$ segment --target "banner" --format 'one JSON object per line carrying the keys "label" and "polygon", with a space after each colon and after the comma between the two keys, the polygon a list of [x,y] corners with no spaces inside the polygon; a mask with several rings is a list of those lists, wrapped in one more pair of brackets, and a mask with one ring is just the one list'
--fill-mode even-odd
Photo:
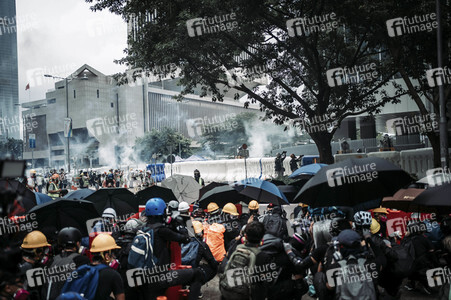
{"label": "banner", "polygon": [[64,137],[71,137],[72,135],[72,122],[71,118],[65,118],[64,121]]}

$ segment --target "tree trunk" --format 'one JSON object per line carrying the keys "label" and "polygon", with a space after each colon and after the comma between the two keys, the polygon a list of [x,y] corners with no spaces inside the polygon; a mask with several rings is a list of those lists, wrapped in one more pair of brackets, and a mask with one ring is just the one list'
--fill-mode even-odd
{"label": "tree trunk", "polygon": [[329,164],[333,164],[334,162],[334,158],[332,152],[331,143],[332,135],[327,133],[321,132],[317,133],[311,133],[310,135],[311,137],[314,141],[317,147],[320,157],[320,162],[322,163]]}
{"label": "tree trunk", "polygon": [[440,167],[441,167],[441,163],[440,156],[441,156],[440,149],[440,140],[439,135],[434,133],[435,132],[429,132],[428,131],[427,136],[432,147],[433,153],[433,163],[435,168]]}

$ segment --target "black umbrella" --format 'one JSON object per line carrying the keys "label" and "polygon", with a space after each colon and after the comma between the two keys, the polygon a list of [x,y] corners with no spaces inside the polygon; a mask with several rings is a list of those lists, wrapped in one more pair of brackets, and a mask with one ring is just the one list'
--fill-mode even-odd
{"label": "black umbrella", "polygon": [[117,216],[124,216],[129,214],[138,212],[138,202],[133,193],[128,190],[124,188],[103,188],[105,189],[100,189],[84,199],[88,201],[93,202],[96,209],[100,214],[107,208],[111,208],[115,209]]}
{"label": "black umbrella", "polygon": [[96,191],[89,189],[79,189],[72,191],[67,194],[62,198],[66,199],[75,199],[82,200],[94,193]]}
{"label": "black umbrella", "polygon": [[203,187],[199,190],[199,199],[201,199],[204,194],[213,189],[217,187],[222,186],[228,185],[227,183],[211,182],[211,183]]}
{"label": "black umbrella", "polygon": [[432,208],[436,208],[437,211],[441,213],[449,213],[451,210],[451,202],[450,198],[451,192],[451,184],[447,183],[436,187],[429,188],[417,196],[412,202],[417,205],[426,206]]}
{"label": "black umbrella", "polygon": [[276,187],[286,196],[286,197],[289,202],[292,203],[295,197],[299,191],[300,189],[299,187],[292,185],[280,185]]}
{"label": "black umbrella", "polygon": [[36,198],[35,194],[22,183],[17,180],[13,180],[4,179],[0,180],[0,190],[8,190],[18,195],[19,204],[24,208],[26,212],[30,211],[33,207],[37,205]]}
{"label": "black umbrella", "polygon": [[305,203],[313,207],[338,206],[343,206],[358,207],[362,209],[378,208],[383,197],[392,195],[401,188],[412,182],[412,178],[403,170],[385,159],[372,157],[370,158],[354,159],[350,159],[321,168],[316,175],[307,182],[295,198],[295,202],[300,202]]}
{"label": "black umbrella", "polygon": [[138,192],[136,195],[137,200],[139,205],[145,205],[147,201],[151,198],[157,197],[161,198],[167,203],[172,200],[177,200],[176,196],[174,194],[171,189],[166,188],[154,185]]}
{"label": "black umbrella", "polygon": [[86,222],[91,219],[94,219],[100,217],[100,215],[95,208],[93,203],[88,201],[82,200],[58,199],[33,207],[29,212],[29,214],[36,214],[37,227],[40,229],[55,227],[58,231],[65,227],[74,227],[79,229],[84,237],[88,235]]}
{"label": "black umbrella", "polygon": [[241,201],[248,203],[253,200],[248,197],[239,193],[234,187],[228,185],[220,186],[213,189],[204,194],[202,198],[198,201],[201,208],[206,208],[210,202],[214,202],[218,204],[219,207],[223,207],[226,204],[230,202],[235,204]]}

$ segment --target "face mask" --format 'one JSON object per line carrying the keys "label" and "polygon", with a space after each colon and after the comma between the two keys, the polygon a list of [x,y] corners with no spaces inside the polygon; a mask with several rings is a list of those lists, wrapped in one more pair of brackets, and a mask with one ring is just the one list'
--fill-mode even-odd
{"label": "face mask", "polygon": [[21,288],[22,289],[18,289],[13,296],[13,299],[16,300],[24,300],[28,299],[28,298],[30,294],[29,292]]}

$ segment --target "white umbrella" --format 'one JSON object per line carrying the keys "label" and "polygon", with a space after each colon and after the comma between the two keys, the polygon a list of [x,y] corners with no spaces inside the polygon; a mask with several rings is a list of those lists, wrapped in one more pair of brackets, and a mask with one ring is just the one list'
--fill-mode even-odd
{"label": "white umbrella", "polygon": [[184,175],[176,174],[162,181],[161,185],[172,190],[174,194],[179,201],[185,201],[190,204],[198,200],[199,198],[199,190],[201,189],[201,185],[192,177]]}

